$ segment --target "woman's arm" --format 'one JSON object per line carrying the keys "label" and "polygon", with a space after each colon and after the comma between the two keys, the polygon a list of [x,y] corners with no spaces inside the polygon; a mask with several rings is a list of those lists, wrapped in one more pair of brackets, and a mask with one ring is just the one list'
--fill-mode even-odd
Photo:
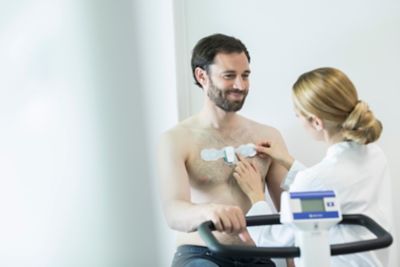
{"label": "woman's arm", "polygon": [[294,161],[294,159],[289,153],[286,147],[283,143],[277,141],[275,142],[265,140],[261,142],[256,145],[256,150],[260,156],[265,155],[269,155],[271,158],[284,167],[288,170],[290,169]]}
{"label": "woman's arm", "polygon": [[237,156],[239,160],[237,163],[233,173],[233,175],[242,190],[248,197],[252,204],[252,205],[260,201],[264,201],[265,199],[264,190],[263,179],[259,171],[255,165],[247,160],[243,157],[238,154]]}

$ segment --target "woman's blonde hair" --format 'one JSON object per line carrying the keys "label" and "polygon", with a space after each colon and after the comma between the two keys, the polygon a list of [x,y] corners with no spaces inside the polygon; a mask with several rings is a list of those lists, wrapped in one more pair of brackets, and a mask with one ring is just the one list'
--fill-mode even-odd
{"label": "woman's blonde hair", "polygon": [[305,73],[300,76],[293,86],[293,99],[295,107],[302,115],[309,118],[313,115],[321,119],[330,134],[342,133],[343,140],[350,140],[362,144],[367,144],[376,141],[379,137],[382,131],[382,124],[374,115],[366,103],[358,99],[357,92],[353,84],[350,80],[344,73],[337,69],[331,68],[320,68]]}

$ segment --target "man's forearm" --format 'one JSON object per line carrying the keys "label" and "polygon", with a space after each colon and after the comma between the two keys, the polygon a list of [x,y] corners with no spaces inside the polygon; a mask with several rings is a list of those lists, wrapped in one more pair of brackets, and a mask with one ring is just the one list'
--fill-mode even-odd
{"label": "man's forearm", "polygon": [[207,204],[194,204],[186,201],[178,200],[174,200],[166,203],[164,207],[167,221],[169,227],[175,230],[183,232],[192,232],[196,230],[200,224],[207,220],[207,216],[205,214],[205,209],[207,209]]}

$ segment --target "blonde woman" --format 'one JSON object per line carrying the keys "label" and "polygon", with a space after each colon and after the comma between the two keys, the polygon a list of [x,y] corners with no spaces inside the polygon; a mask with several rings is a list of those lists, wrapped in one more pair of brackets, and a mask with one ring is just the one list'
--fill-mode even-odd
{"label": "blonde woman", "polygon": [[[307,169],[289,154],[284,145],[266,140],[257,145],[258,154],[263,157],[271,157],[287,169],[288,173],[282,185],[284,189],[291,191],[335,190],[343,214],[358,213],[368,215],[389,231],[391,230],[391,209],[390,178],[386,159],[382,150],[374,143],[380,136],[382,129],[382,124],[374,115],[366,103],[359,99],[355,87],[346,75],[339,70],[332,68],[319,68],[303,74],[298,78],[293,87],[293,101],[296,115],[313,138],[326,142],[329,146],[325,156],[319,163]],[[245,159],[239,156],[240,160],[235,169],[234,176],[240,186],[252,203],[252,207],[246,215],[254,215],[272,213],[265,200],[261,178],[256,167]],[[331,257],[331,266],[352,266],[365,267],[388,266],[388,249]],[[294,236],[292,230],[287,227],[275,226],[255,227],[249,228],[250,234],[257,245],[264,246],[281,244],[286,246],[294,242]],[[330,230],[330,239],[332,243],[340,243],[358,240],[372,237],[363,227],[344,225],[337,225]]]}

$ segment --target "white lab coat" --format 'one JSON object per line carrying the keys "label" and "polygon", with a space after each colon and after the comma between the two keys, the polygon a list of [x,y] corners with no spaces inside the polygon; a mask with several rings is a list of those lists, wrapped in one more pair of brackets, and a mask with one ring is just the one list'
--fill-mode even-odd
{"label": "white lab coat", "polygon": [[[296,161],[291,168],[282,186],[285,190],[289,185],[289,191],[335,190],[341,208],[342,214],[359,213],[369,216],[390,232],[392,228],[392,205],[390,181],[390,177],[385,156],[383,152],[376,144],[360,145],[354,142],[342,142],[330,146],[324,159],[313,167],[306,168]],[[275,225],[271,226],[248,227],[250,234],[258,246],[283,246],[294,245],[294,232],[290,226]],[[348,267],[352,266],[367,267],[388,266],[389,258],[389,248],[374,251],[331,257],[331,267]],[[374,237],[370,232],[361,226],[337,225],[330,229],[330,240],[332,244],[368,239]],[[254,203],[247,216],[273,213],[273,209],[265,202]]]}

